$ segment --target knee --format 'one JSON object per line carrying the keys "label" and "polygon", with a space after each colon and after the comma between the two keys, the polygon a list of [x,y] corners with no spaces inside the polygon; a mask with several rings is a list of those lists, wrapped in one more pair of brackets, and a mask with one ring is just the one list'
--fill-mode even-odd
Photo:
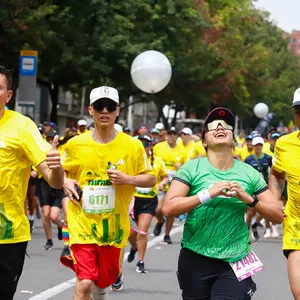
{"label": "knee", "polygon": [[78,280],[77,282],[75,291],[78,296],[81,297],[88,296],[86,295],[91,295],[92,291],[93,285],[94,284],[92,280],[86,279],[81,279],[83,280],[77,279]]}
{"label": "knee", "polygon": [[43,218],[44,222],[50,223],[49,222],[51,221],[50,214],[48,213],[43,213]]}
{"label": "knee", "polygon": [[106,288],[100,288],[94,285],[93,289],[92,290],[92,299],[95,300],[106,300],[107,298],[108,293],[109,291],[108,287]]}

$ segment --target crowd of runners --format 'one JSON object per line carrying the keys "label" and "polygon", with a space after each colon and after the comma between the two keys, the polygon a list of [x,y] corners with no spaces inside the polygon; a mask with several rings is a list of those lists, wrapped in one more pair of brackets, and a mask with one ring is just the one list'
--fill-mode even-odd
{"label": "crowd of runners", "polygon": [[[280,238],[278,227],[284,221],[283,246],[284,254],[288,259],[290,285],[295,299],[300,299],[300,237],[299,233],[300,157],[300,141],[299,130],[283,134],[280,128],[269,128],[266,133],[241,131],[234,136],[235,118],[231,111],[222,107],[212,110],[206,117],[202,132],[194,132],[188,127],[178,130],[175,126],[165,129],[163,123],[158,123],[152,128],[142,123],[134,132],[115,122],[120,112],[118,91],[111,87],[101,86],[91,90],[89,112],[94,122],[89,125],[85,119],[78,120],[76,127],[67,128],[61,136],[55,123],[47,121],[37,127],[31,119],[16,112],[4,109],[12,96],[10,72],[0,65],[0,253],[11,253],[0,258],[0,299],[12,300],[22,271],[27,244],[34,232],[35,218],[42,218],[46,244],[40,246],[47,251],[53,248],[52,223],[57,227],[57,238],[64,247],[60,257],[61,263],[75,271],[77,278],[74,299],[107,299],[109,290],[121,291],[124,285],[122,272],[123,250],[127,243],[131,246],[126,262],[131,263],[136,259],[136,273],[147,273],[147,258],[146,251],[150,225],[155,220],[153,234],[158,237],[163,231],[163,241],[167,244],[172,244],[170,233],[175,218],[185,222],[177,275],[183,299],[250,299],[257,288],[251,277],[236,272],[235,267],[240,261],[256,256],[251,247],[251,243],[259,238],[257,227],[265,227],[263,239]],[[296,125],[300,128],[300,89],[295,92],[292,108]]]}

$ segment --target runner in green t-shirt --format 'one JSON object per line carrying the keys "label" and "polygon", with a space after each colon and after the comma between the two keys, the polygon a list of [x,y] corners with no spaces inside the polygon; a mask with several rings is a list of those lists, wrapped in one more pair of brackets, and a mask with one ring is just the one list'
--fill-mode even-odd
{"label": "runner in green t-shirt", "polygon": [[[172,182],[164,202],[163,213],[168,216],[179,215],[183,213],[187,213],[182,242],[182,249],[179,257],[178,270],[178,276],[183,299],[250,299],[257,288],[245,266],[234,273],[234,265],[237,270],[238,261],[247,259],[251,250],[248,228],[244,220],[247,205],[255,208],[257,212],[275,223],[282,223],[283,215],[280,202],[273,201],[273,194],[269,191],[265,182],[257,171],[250,166],[232,158],[233,132],[235,121],[234,115],[225,108],[216,108],[209,113],[204,124],[203,137],[203,144],[207,150],[207,157],[195,159],[188,162],[179,169]],[[237,262],[231,267],[230,263]],[[253,274],[258,269],[253,269]]]}

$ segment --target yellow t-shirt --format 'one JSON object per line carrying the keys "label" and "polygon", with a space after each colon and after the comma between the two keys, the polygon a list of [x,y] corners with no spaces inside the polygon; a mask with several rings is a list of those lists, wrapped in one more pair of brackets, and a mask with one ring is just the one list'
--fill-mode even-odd
{"label": "yellow t-shirt", "polygon": [[184,150],[181,146],[177,144],[173,149],[169,146],[167,141],[164,141],[159,144],[154,146],[153,151],[154,149],[154,155],[159,157],[163,160],[168,171],[168,175],[170,180],[175,175],[177,168],[174,164],[179,163],[182,165],[188,160],[187,156]]}
{"label": "yellow t-shirt", "polygon": [[[140,174],[154,174],[148,160],[143,146],[140,140],[134,138],[119,131],[114,140],[107,144],[100,144],[94,141],[91,135],[91,131],[87,133],[77,136],[69,140],[65,149],[65,153],[62,161],[64,169],[68,172],[68,177],[77,180],[83,193],[80,205],[76,206],[72,204],[68,205],[68,225],[70,233],[70,245],[77,243],[80,244],[87,244],[110,245],[120,248],[124,248],[130,232],[130,227],[128,213],[128,207],[134,193],[135,187],[131,185],[112,185],[107,174],[107,169],[109,165],[113,165],[124,173],[133,176]],[[103,198],[105,205],[109,205],[107,210],[96,213],[92,210],[88,213],[86,205],[103,204]],[[111,204],[111,199],[114,199],[114,205]],[[92,196],[88,193],[96,193]]]}
{"label": "yellow t-shirt", "polygon": [[283,249],[300,250],[300,179],[300,140],[297,138],[300,132],[297,131],[290,134],[280,137],[277,142],[275,147],[275,151],[273,159],[273,166],[277,172],[285,172],[288,185],[287,186],[288,200],[285,209],[285,214],[287,215],[284,219],[283,225],[284,229],[283,234]]}
{"label": "yellow t-shirt", "polygon": [[254,149],[253,149],[250,151],[249,151],[247,146],[244,146],[239,152],[239,159],[243,161],[245,161],[246,158],[254,153]]}
{"label": "yellow t-shirt", "polygon": [[31,239],[28,219],[25,214],[24,207],[24,203],[26,196],[31,169],[30,168],[31,165],[37,166],[46,159],[46,153],[47,149],[43,139],[37,127],[32,120],[16,112],[6,109],[3,116],[0,120],[0,204],[0,244],[17,243],[27,241]]}
{"label": "yellow t-shirt", "polygon": [[[158,193],[157,188],[158,185],[161,181],[163,177],[167,176],[167,170],[165,164],[161,158],[156,156],[154,156],[153,164],[152,168],[156,177],[156,185],[152,188],[144,188],[136,187],[135,190],[134,195],[135,197],[150,198],[154,198],[157,194]],[[149,163],[151,163],[151,157],[148,158]]]}
{"label": "yellow t-shirt", "polygon": [[237,135],[236,139],[237,145],[238,148],[242,148],[246,140],[245,138],[239,138]]}
{"label": "yellow t-shirt", "polygon": [[273,151],[272,153],[270,146],[271,147],[270,143],[269,142],[265,142],[263,145],[262,152],[271,156],[272,158],[274,155]]}
{"label": "yellow t-shirt", "polygon": [[[203,146],[202,145],[202,141],[201,144],[199,142],[195,143],[194,141],[190,141],[190,142],[186,147],[182,141],[178,143],[185,151],[187,159],[191,159],[195,158],[199,156],[206,156],[206,152]],[[202,147],[204,150],[205,155],[203,155],[203,152]]]}
{"label": "yellow t-shirt", "polygon": [[84,132],[81,132],[78,128],[77,133],[79,135],[89,132],[88,128],[87,130],[86,128]]}

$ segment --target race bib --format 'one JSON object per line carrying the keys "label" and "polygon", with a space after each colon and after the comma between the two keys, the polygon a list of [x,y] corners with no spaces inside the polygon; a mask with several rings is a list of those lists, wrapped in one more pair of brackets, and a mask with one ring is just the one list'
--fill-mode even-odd
{"label": "race bib", "polygon": [[115,203],[115,187],[113,186],[84,186],[83,190],[82,199],[82,208],[85,213],[98,214],[110,212],[114,211]]}
{"label": "race bib", "polygon": [[169,182],[171,182],[176,173],[176,170],[167,170]]}
{"label": "race bib", "polygon": [[264,266],[260,260],[256,255],[253,250],[250,253],[243,258],[236,262],[230,264],[239,282],[251,276],[260,271],[264,270]]}

